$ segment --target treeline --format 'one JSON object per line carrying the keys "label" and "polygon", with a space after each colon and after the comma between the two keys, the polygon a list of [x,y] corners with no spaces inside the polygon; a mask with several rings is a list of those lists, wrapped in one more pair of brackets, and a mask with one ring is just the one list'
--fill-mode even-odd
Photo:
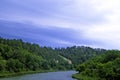
{"label": "treeline", "polygon": [[41,47],[37,44],[33,44],[26,42],[24,42],[20,39],[5,39],[0,37],[0,74],[5,73],[16,73],[30,71],[48,70],[64,70],[73,69],[80,63],[82,63],[91,58],[94,56],[101,54],[101,53],[107,51],[103,49],[95,49],[88,47],[80,46],[82,47],[77,46],[79,47],[76,46],[64,48],[56,48],[54,49],[50,47]]}
{"label": "treeline", "polygon": [[88,61],[85,62],[85,63],[78,65],[77,69],[76,69],[79,73],[72,76],[79,79],[80,80],[120,80],[120,51],[116,50],[111,50],[106,52],[105,53],[99,56],[97,56],[93,58]]}
{"label": "treeline", "polygon": [[78,66],[77,65],[82,63],[97,55],[99,55],[107,50],[98,48],[94,49],[89,47],[81,46],[72,46],[74,47],[61,48],[57,48],[56,51],[61,55],[71,60],[74,67]]}
{"label": "treeline", "polygon": [[12,40],[0,38],[0,74],[4,73],[15,72],[15,73],[25,71],[30,71],[47,70],[59,70],[72,69],[71,63],[70,65],[66,60],[65,60],[58,55],[52,48],[44,47],[39,47],[39,45],[35,44],[27,43],[29,42],[24,42],[20,39],[18,40],[14,39]]}

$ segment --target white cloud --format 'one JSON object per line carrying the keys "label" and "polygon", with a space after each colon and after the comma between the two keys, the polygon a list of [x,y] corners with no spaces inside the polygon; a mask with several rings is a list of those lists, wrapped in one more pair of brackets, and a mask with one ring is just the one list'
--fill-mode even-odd
{"label": "white cloud", "polygon": [[116,49],[114,48],[120,49],[120,45],[119,47],[120,41],[120,22],[119,24],[120,20],[120,4],[119,6],[120,1],[118,0],[103,0],[105,1],[97,0],[98,1],[92,0],[93,6],[96,9],[94,10],[100,13],[104,13],[105,20],[106,21],[100,24],[94,24],[90,25],[90,27],[83,31],[84,33],[84,37],[85,37],[90,40],[94,40],[102,43],[103,44],[105,45],[101,47],[106,48],[112,48]]}
{"label": "white cloud", "polygon": [[[54,3],[54,5],[56,6],[52,6],[50,9],[51,9],[51,11],[49,10],[47,12],[48,7],[50,7],[51,6],[44,6],[46,10],[42,9],[40,5],[39,7],[39,0],[30,2],[29,1],[30,5],[28,5],[22,1],[16,2],[15,0],[11,0],[15,3],[21,5],[23,4],[25,8],[26,7],[27,7],[31,9],[36,9],[34,10],[38,11],[38,14],[34,13],[34,12],[29,14],[27,13],[22,13],[27,11],[23,10],[23,12],[14,14],[13,15],[11,11],[11,15],[10,17],[7,13],[1,16],[0,17],[0,18],[5,19],[16,21],[29,22],[36,25],[45,25],[53,27],[59,27],[66,28],[75,29],[77,34],[76,35],[77,39],[79,39],[79,34],[82,34],[85,39],[96,41],[102,45],[98,44],[90,45],[93,46],[99,46],[105,48],[119,48],[120,50],[120,46],[117,44],[120,44],[120,5],[119,6],[120,0],[64,0],[57,1],[55,0],[46,0],[42,2],[45,4],[50,4]],[[40,11],[50,15],[44,16],[40,15],[41,13]],[[62,43],[69,44],[71,43],[69,42],[59,41]],[[32,7],[32,2],[34,2],[33,5]],[[53,12],[52,9],[54,7],[54,8]],[[56,4],[58,4],[58,6],[55,5]],[[29,9],[28,12],[30,12]],[[36,6],[34,5],[37,4]],[[40,10],[39,8],[40,6]]]}

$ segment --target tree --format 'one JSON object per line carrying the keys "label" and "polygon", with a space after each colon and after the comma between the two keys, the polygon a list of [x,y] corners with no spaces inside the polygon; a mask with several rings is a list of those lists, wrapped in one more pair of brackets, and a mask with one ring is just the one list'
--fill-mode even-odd
{"label": "tree", "polygon": [[0,73],[2,71],[6,71],[6,60],[0,60]]}

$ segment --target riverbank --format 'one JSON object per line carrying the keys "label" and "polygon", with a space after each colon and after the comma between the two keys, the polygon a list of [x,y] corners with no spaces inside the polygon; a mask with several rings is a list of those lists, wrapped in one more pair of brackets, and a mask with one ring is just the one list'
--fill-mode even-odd
{"label": "riverbank", "polygon": [[72,78],[74,78],[78,80],[101,80],[95,77],[91,77],[82,75],[78,73],[76,74],[74,74],[73,73]]}
{"label": "riverbank", "polygon": [[0,80],[77,80],[72,78],[72,74],[75,74],[77,72],[75,71],[58,71],[56,72],[51,72],[41,73],[29,74],[23,75],[12,77],[4,78],[0,78]]}
{"label": "riverbank", "polygon": [[56,72],[58,70],[40,70],[36,71],[25,71],[14,73],[16,72],[1,72],[0,74],[0,78],[10,77],[22,75],[29,74],[41,73],[50,72]]}

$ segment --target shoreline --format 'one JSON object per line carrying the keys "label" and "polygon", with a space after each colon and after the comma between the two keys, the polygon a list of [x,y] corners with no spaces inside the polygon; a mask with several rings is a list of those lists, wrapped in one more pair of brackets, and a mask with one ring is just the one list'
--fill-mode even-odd
{"label": "shoreline", "polygon": [[[14,72],[8,72],[0,73],[0,78],[6,78],[19,76],[29,74],[44,73],[52,72],[63,71],[72,71],[70,70],[39,70],[37,71],[27,71],[23,72],[25,71],[16,73]],[[71,77],[72,77],[72,76],[71,75]]]}
{"label": "shoreline", "polygon": [[29,71],[17,72],[18,73],[12,72],[8,72],[0,73],[0,78],[5,78],[12,77],[19,76],[27,74],[32,74],[39,73],[43,73],[52,72],[56,72],[58,70],[41,70],[37,71]]}

